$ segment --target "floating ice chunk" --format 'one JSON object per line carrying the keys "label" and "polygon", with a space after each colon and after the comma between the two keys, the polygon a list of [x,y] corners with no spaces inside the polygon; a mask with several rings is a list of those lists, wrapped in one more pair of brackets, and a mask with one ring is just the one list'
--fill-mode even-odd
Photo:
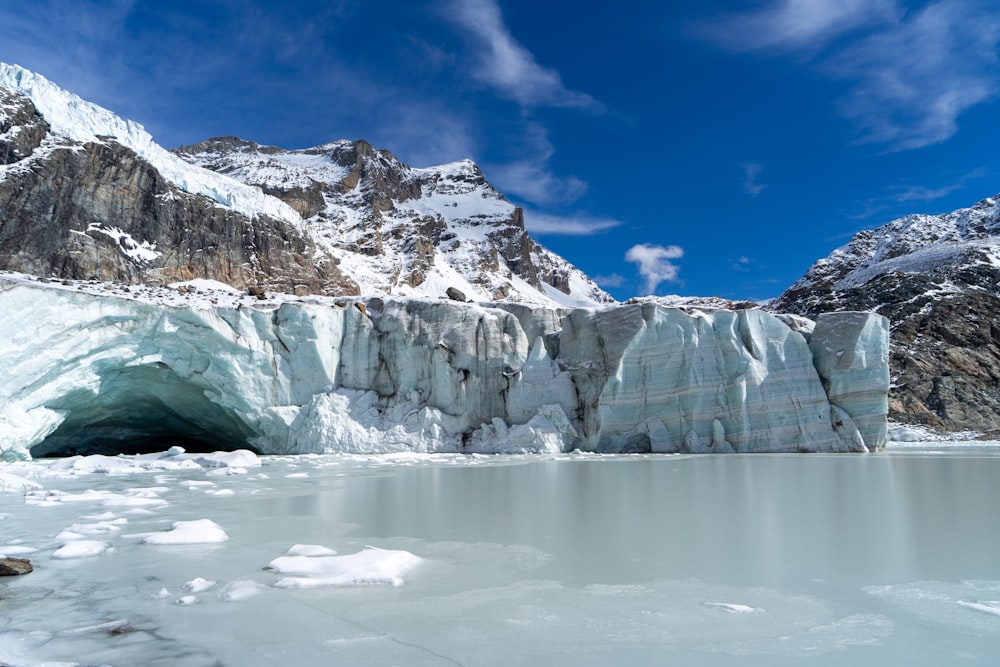
{"label": "floating ice chunk", "polygon": [[240,602],[253,597],[261,593],[265,588],[254,581],[246,580],[238,580],[230,583],[218,596],[220,600],[228,602]]}
{"label": "floating ice chunk", "polygon": [[204,492],[206,493],[204,494],[221,497],[231,496],[235,495],[235,491],[231,489],[211,489]]}
{"label": "floating ice chunk", "polygon": [[75,540],[68,542],[58,549],[52,554],[52,558],[59,559],[71,559],[89,557],[99,555],[108,550],[109,546],[106,542],[101,541],[83,540]]}
{"label": "floating ice chunk", "polygon": [[173,522],[171,530],[145,536],[142,541],[147,544],[162,545],[202,544],[223,542],[228,540],[228,536],[219,525],[208,519]]}
{"label": "floating ice chunk", "polygon": [[172,596],[167,588],[163,587],[156,593],[149,597],[156,599],[164,599]]}
{"label": "floating ice chunk", "polygon": [[196,578],[187,582],[183,586],[184,589],[193,593],[199,593],[211,589],[218,582],[199,577]]}
{"label": "floating ice chunk", "polygon": [[763,609],[741,604],[718,602],[704,602],[706,606],[714,607],[732,614],[746,614],[763,612]]}
{"label": "floating ice chunk", "polygon": [[156,495],[161,489],[129,489],[121,494],[99,490],[89,489],[77,494],[69,493],[56,490],[40,491],[28,491],[25,496],[25,504],[47,507],[58,506],[67,503],[99,503],[105,506],[113,507],[122,506],[136,507],[143,506],[163,506],[169,503]]}
{"label": "floating ice chunk", "polygon": [[21,545],[7,545],[5,546],[0,546],[0,558],[15,556],[20,556],[26,554],[37,552],[37,549],[32,547]]}
{"label": "floating ice chunk", "polygon": [[75,524],[69,527],[56,536],[55,540],[62,541],[75,540],[80,539],[84,536],[89,536],[113,533],[120,531],[122,527],[128,523],[127,519],[123,518],[120,518],[109,521],[104,521],[87,524]]}
{"label": "floating ice chunk", "polygon": [[21,492],[29,490],[39,489],[43,488],[41,484],[9,473],[0,472],[0,492]]}
{"label": "floating ice chunk", "polygon": [[194,595],[190,595],[186,596],[183,596],[175,601],[175,604],[183,606],[187,606],[195,604],[199,601],[198,597]]}
{"label": "floating ice chunk", "polygon": [[324,546],[318,545],[295,544],[287,550],[286,556],[319,557],[317,556],[332,556],[337,554],[337,552]]}
{"label": "floating ice chunk", "polygon": [[981,601],[975,602],[961,601],[957,601],[958,605],[977,611],[983,612],[989,614],[1000,616],[1000,601]]}
{"label": "floating ice chunk", "polygon": [[414,554],[400,550],[385,550],[372,547],[367,547],[358,553],[341,556],[284,556],[272,561],[267,567],[281,574],[292,575],[276,582],[275,586],[281,588],[308,588],[325,586],[376,585],[401,586],[404,582],[401,576],[424,560]]}
{"label": "floating ice chunk", "polygon": [[297,473],[291,473],[284,476],[287,478],[292,479],[307,478],[311,475],[308,474],[310,473],[301,472]]}
{"label": "floating ice chunk", "polygon": [[214,468],[206,471],[205,475],[216,476],[243,475],[249,474],[247,468],[243,467],[225,467],[223,468]]}
{"label": "floating ice chunk", "polygon": [[236,450],[229,452],[216,452],[205,454],[197,455],[193,460],[201,466],[207,468],[243,468],[260,467],[261,463],[259,457],[251,451],[247,450]]}

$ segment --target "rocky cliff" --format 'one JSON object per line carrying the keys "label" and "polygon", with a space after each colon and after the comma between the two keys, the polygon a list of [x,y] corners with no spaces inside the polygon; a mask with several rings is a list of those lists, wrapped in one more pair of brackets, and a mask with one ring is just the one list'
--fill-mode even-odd
{"label": "rocky cliff", "polygon": [[997,198],[988,198],[969,208],[938,216],[914,215],[895,220],[877,229],[859,232],[850,243],[818,262],[769,308],[778,312],[792,312],[815,318],[821,313],[842,310],[872,310],[890,319],[892,383],[889,404],[889,417],[900,422],[920,424],[947,431],[1000,429],[1000,205]]}

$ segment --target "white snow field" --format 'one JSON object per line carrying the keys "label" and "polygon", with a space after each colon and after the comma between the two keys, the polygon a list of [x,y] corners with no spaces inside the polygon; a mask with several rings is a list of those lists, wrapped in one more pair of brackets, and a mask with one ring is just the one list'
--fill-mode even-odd
{"label": "white snow field", "polygon": [[[169,667],[294,664],[495,666],[712,665],[993,665],[1000,648],[1000,537],[995,528],[995,509],[1000,501],[1000,446],[942,441],[896,447],[869,456],[766,454],[740,456],[567,454],[497,455],[420,454],[271,456],[227,476],[208,466],[149,467],[144,457],[104,457],[94,467],[41,460],[1,463],[2,471],[45,488],[0,492],[0,552],[32,559],[34,573],[0,579],[0,664],[22,667],[95,665]],[[172,525],[224,530],[227,541],[149,545],[136,535],[170,535]],[[161,505],[106,505],[107,499],[154,497]],[[81,540],[58,539],[65,532],[92,533]],[[226,497],[205,495],[210,488],[232,490]]]}

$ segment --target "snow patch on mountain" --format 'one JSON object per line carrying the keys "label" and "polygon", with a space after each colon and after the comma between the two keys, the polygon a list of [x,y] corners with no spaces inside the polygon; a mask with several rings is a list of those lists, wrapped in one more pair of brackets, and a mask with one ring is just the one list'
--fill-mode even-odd
{"label": "snow patch on mountain", "polygon": [[207,196],[219,204],[253,218],[262,215],[283,219],[293,223],[301,221],[298,214],[288,205],[276,198],[266,195],[258,188],[251,187],[220,174],[192,166],[157,144],[146,130],[138,123],[123,119],[105,109],[61,88],[44,77],[21,67],[0,62],[0,86],[28,97],[50,125],[54,133],[80,143],[101,142],[109,137],[132,150],[153,165],[163,177],[186,192]]}
{"label": "snow patch on mountain", "polygon": [[992,266],[1000,266],[1000,208],[997,196],[984,200],[971,207],[940,215],[911,215],[890,222],[875,230],[859,232],[850,242],[814,264],[805,276],[789,288],[789,293],[819,288],[823,289],[844,290],[859,287],[879,276],[893,272],[914,274],[928,273],[940,267],[968,263],[986,263]]}
{"label": "snow patch on mountain", "polygon": [[341,271],[353,277],[366,293],[437,297],[454,287],[472,301],[514,300],[542,305],[585,306],[611,302],[611,298],[583,273],[530,239],[524,229],[521,211],[492,187],[472,160],[463,160],[439,166],[413,169],[388,152],[374,149],[365,142],[338,141],[306,149],[287,150],[226,136],[177,150],[179,155],[193,164],[224,173],[296,204],[318,239],[330,246],[339,258]]}

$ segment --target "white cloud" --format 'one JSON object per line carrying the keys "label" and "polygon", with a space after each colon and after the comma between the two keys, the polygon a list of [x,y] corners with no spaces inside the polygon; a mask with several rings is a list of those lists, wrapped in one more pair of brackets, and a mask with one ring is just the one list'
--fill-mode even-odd
{"label": "white cloud", "polygon": [[915,11],[903,12],[895,0],[774,0],[759,10],[729,16],[700,31],[710,39],[728,50],[791,53],[802,56],[825,76],[847,82],[851,90],[838,101],[842,113],[859,127],[861,141],[882,144],[892,151],[913,149],[946,141],[957,131],[957,120],[963,112],[1000,94],[1000,64],[996,55],[1000,39],[1000,17],[990,3],[973,0],[940,0]]}
{"label": "white cloud", "polygon": [[990,170],[984,167],[980,167],[961,176],[951,183],[935,187],[924,185],[909,184],[894,187],[884,196],[868,200],[861,206],[861,210],[847,215],[850,219],[863,220],[890,211],[899,211],[899,205],[912,203],[933,201],[947,196],[954,192],[965,189],[969,182],[992,175]]}
{"label": "white cloud", "polygon": [[549,163],[556,151],[549,140],[547,129],[537,122],[525,122],[519,136],[508,142],[508,150],[515,158],[505,163],[486,165],[489,180],[503,192],[543,207],[571,203],[583,196],[587,189],[587,183],[573,176],[556,176],[550,169]]}
{"label": "white cloud", "polygon": [[529,210],[524,211],[526,229],[531,233],[537,235],[555,235],[586,236],[600,233],[622,225],[621,221],[612,218],[592,216],[587,214],[567,215],[558,215]]}
{"label": "white cloud", "polygon": [[532,54],[514,38],[505,24],[497,0],[450,0],[449,7],[449,16],[464,29],[478,49],[476,56],[478,62],[474,75],[478,80],[494,89],[503,96],[513,100],[526,107],[539,106],[571,107],[600,110],[603,106],[587,94],[566,89],[557,71],[539,65]]}
{"label": "white cloud", "polygon": [[763,170],[763,166],[759,164],[752,163],[743,165],[745,178],[743,183],[744,191],[751,197],[755,197],[765,189],[766,185],[759,183],[756,179],[759,174]]}
{"label": "white cloud", "polygon": [[774,0],[760,10],[730,15],[715,23],[702,26],[701,31],[712,40],[733,51],[747,51],[770,50],[781,51],[817,49],[844,33],[862,26],[894,20],[900,13],[895,0]]}
{"label": "white cloud", "polygon": [[679,267],[670,260],[680,259],[685,255],[682,248],[676,245],[662,246],[650,244],[638,244],[629,249],[625,256],[626,261],[637,264],[638,273],[646,280],[646,289],[649,294],[653,294],[660,283],[665,282],[674,282],[678,280]]}
{"label": "white cloud", "polygon": [[587,186],[585,182],[573,176],[561,177],[550,172],[545,161],[529,160],[489,166],[489,178],[501,191],[542,206],[570,203],[577,200],[585,193]]}
{"label": "white cloud", "polygon": [[1000,18],[995,11],[985,11],[974,2],[946,0],[928,6],[890,29],[870,35],[851,48],[835,54],[825,63],[825,68],[832,76],[854,82],[853,89],[841,104],[844,113],[863,129],[863,140],[887,145],[894,150],[913,149],[945,141],[957,132],[957,119],[965,111],[996,96],[999,90],[997,48],[1000,43]]}
{"label": "white cloud", "polygon": [[601,275],[593,276],[593,280],[600,286],[606,288],[618,288],[624,286],[626,279],[622,276],[616,273],[613,273],[609,275]]}

